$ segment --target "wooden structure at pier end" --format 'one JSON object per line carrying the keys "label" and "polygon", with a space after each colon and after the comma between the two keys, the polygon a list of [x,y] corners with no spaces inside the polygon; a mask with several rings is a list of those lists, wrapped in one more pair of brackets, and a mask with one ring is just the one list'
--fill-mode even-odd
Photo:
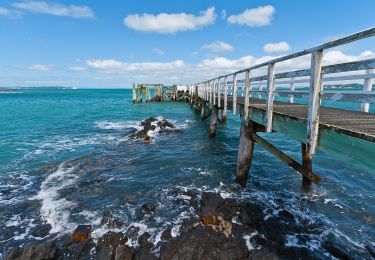
{"label": "wooden structure at pier end", "polygon": [[[231,110],[234,116],[239,114],[241,119],[240,136],[237,164],[236,180],[242,187],[246,185],[253,155],[254,143],[258,144],[302,175],[302,184],[304,188],[310,187],[312,183],[318,183],[321,179],[313,169],[313,155],[319,150],[366,170],[375,173],[375,113],[369,113],[370,104],[375,103],[375,94],[372,90],[375,62],[374,58],[344,63],[323,66],[323,58],[325,50],[374,36],[375,32],[375,27],[314,47],[281,57],[238,71],[202,82],[187,86],[191,104],[204,120],[211,116],[209,136],[214,138],[218,124],[218,118],[221,110],[221,121],[224,125],[227,120],[227,111]],[[301,143],[301,162],[296,161],[258,134],[260,132],[279,132]],[[359,111],[330,107],[325,105],[326,98],[333,95],[349,96],[352,103],[358,102]],[[309,68],[290,71],[286,68],[292,59],[302,63],[307,57]],[[350,89],[343,87],[343,82],[361,82],[361,88]],[[299,103],[295,102],[294,97],[301,97]],[[331,82],[341,86],[333,88]]]}

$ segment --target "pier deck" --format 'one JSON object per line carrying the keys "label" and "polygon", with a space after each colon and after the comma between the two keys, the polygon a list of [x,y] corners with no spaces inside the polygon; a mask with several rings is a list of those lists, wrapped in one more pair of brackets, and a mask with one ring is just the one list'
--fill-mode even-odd
{"label": "pier deck", "polygon": [[[369,141],[375,143],[375,114],[349,110],[320,106],[320,113],[319,128],[331,130],[339,133]],[[286,117],[290,119],[303,121],[306,124],[308,120],[308,106],[301,104],[281,102],[274,101],[273,106],[273,110],[274,116]],[[255,98],[250,98],[249,104],[249,108],[263,111],[265,112],[267,108],[266,100]],[[237,97],[237,104],[244,105],[244,97]],[[232,107],[233,98],[228,95],[228,106]],[[222,97],[222,102],[225,102]]]}
{"label": "pier deck", "polygon": [[[278,58],[202,82],[187,87],[191,103],[204,120],[211,116],[209,137],[215,138],[219,114],[221,110],[222,123],[226,124],[227,110],[231,110],[234,115],[240,114],[241,120],[240,136],[237,163],[236,181],[242,186],[246,185],[254,149],[254,144],[258,144],[302,175],[302,185],[306,188],[310,187],[312,182],[317,183],[321,180],[319,175],[313,171],[313,156],[317,150],[329,154],[346,163],[349,163],[375,174],[375,114],[370,112],[370,104],[374,104],[372,87],[375,76],[375,58],[323,66],[323,55],[326,50],[338,46],[374,36],[375,32],[375,27],[336,40]],[[301,143],[301,161],[299,162],[283,152],[267,140],[267,135],[258,135],[257,132],[279,132]],[[340,96],[351,95],[350,103],[357,103],[361,111],[356,111],[329,107],[322,105],[323,95],[332,93]],[[283,70],[281,65],[293,59],[300,58],[308,54],[310,59],[310,68],[289,71],[288,66]],[[275,100],[275,96],[283,92],[288,94],[289,102],[282,102]],[[298,94],[304,101],[299,104],[294,102],[294,96]],[[361,89],[351,87],[354,81]],[[336,82],[340,87],[331,87],[332,82]],[[274,72],[279,68],[279,73]]]}

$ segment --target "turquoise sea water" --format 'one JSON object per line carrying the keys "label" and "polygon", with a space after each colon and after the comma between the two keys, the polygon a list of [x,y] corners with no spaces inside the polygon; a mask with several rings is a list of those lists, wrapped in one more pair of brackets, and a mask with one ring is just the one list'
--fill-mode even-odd
{"label": "turquoise sea water", "polygon": [[[126,228],[137,227],[152,234],[151,240],[156,241],[163,230],[171,226],[177,235],[179,226],[183,220],[196,214],[191,207],[176,204],[176,199],[184,199],[184,192],[191,189],[200,192],[207,190],[214,191],[243,200],[254,200],[264,205],[265,212],[270,216],[280,210],[276,205],[282,201],[282,207],[292,212],[300,223],[315,223],[316,229],[304,234],[291,234],[284,239],[288,245],[305,247],[320,251],[320,244],[328,236],[335,236],[348,247],[357,250],[369,245],[375,246],[375,172],[366,172],[319,152],[315,158],[315,170],[323,179],[309,191],[302,191],[300,176],[260,147],[256,146],[248,187],[242,191],[234,182],[239,134],[239,118],[230,115],[227,125],[219,125],[216,139],[208,139],[209,121],[202,122],[187,103],[155,103],[132,105],[130,90],[21,89],[14,93],[0,93],[0,259],[8,247],[38,241],[30,233],[35,226],[44,222],[53,225],[48,238],[71,232],[78,223],[94,224],[94,238],[104,233],[98,226],[104,211],[110,211],[126,223]],[[140,122],[151,116],[164,118],[172,122],[183,132],[179,135],[156,135],[150,145],[128,139],[128,134],[136,128]],[[296,159],[300,161],[300,144],[276,132],[264,136]],[[153,217],[140,214],[136,209],[145,202],[157,203],[158,207]]]}

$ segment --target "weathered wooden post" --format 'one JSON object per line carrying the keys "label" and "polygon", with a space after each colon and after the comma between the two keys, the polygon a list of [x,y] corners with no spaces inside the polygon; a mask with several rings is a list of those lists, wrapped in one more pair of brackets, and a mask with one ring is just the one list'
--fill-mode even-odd
{"label": "weathered wooden post", "polygon": [[195,86],[194,97],[194,101],[195,99],[194,104],[194,108],[197,113],[199,110],[199,104],[198,89],[198,85]]}
{"label": "weathered wooden post", "polygon": [[203,98],[202,100],[201,109],[201,119],[203,122],[206,118],[206,102]]}
{"label": "weathered wooden post", "polygon": [[147,83],[146,88],[146,102],[150,102],[151,100],[150,87]]}
{"label": "weathered wooden post", "polygon": [[210,126],[210,130],[209,137],[212,138],[216,136],[217,125],[218,117],[218,106],[216,105],[214,105],[212,112]]}
{"label": "weathered wooden post", "polygon": [[245,81],[246,85],[245,92],[244,112],[243,111],[245,120],[248,120],[249,114],[249,103],[251,88],[250,71],[251,70],[247,70],[245,74]]}
{"label": "weathered wooden post", "polygon": [[133,81],[132,86],[132,97],[133,103],[136,103],[137,101],[137,96],[136,91],[135,84]]}
{"label": "weathered wooden post", "polygon": [[225,76],[224,81],[224,102],[222,112],[222,123],[226,123],[227,119],[227,95],[228,89],[227,80],[227,76]]}
{"label": "weathered wooden post", "polygon": [[[373,78],[371,77],[369,77],[364,79],[363,91],[371,91],[372,89]],[[370,103],[366,102],[365,103],[361,103],[361,111],[369,113]],[[367,69],[366,72],[368,74],[372,74],[374,71],[374,69]]]}
{"label": "weathered wooden post", "polygon": [[143,88],[143,87],[142,83],[140,86],[138,83],[138,103],[142,103]]}
{"label": "weathered wooden post", "polygon": [[253,155],[254,145],[255,142],[252,137],[256,132],[255,130],[255,126],[253,122],[245,118],[242,114],[241,117],[240,139],[237,163],[236,182],[240,184],[243,187],[245,187],[248,179],[248,173],[251,166],[252,159]]}
{"label": "weathered wooden post", "polygon": [[[312,53],[311,58],[310,87],[309,100],[308,113],[307,136],[307,144],[305,148],[303,144],[303,162],[306,166],[309,171],[313,170],[312,169],[312,156],[315,152],[318,140],[319,128],[319,114],[321,94],[322,90],[321,85],[321,71],[323,55],[323,50],[317,50]],[[308,188],[312,183],[308,180],[303,177],[303,187]]]}
{"label": "weathered wooden post", "polygon": [[272,127],[273,111],[274,91],[275,87],[274,82],[274,69],[275,65],[276,64],[272,63],[268,65],[267,93],[267,98],[266,117],[266,131],[268,132],[272,132]]}
{"label": "weathered wooden post", "polygon": [[233,94],[232,99],[233,111],[233,115],[236,115],[237,111],[237,73],[234,73],[233,76]]}
{"label": "weathered wooden post", "polygon": [[[312,157],[310,153],[309,153],[307,149],[307,145],[305,143],[301,143],[302,153],[302,165],[305,169],[308,172],[312,172]],[[302,184],[303,188],[307,189],[311,187],[311,180],[308,179],[303,176],[302,177]]]}

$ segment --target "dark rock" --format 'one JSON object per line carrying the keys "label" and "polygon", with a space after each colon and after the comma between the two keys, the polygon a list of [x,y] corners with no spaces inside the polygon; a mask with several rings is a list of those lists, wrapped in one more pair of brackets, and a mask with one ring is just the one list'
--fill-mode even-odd
{"label": "dark rock", "polygon": [[322,259],[327,258],[323,255],[317,256],[310,250],[306,248],[302,247],[277,247],[276,249],[276,253],[280,258],[289,259],[313,260],[318,259]]}
{"label": "dark rock", "polygon": [[19,260],[40,259],[51,259],[55,258],[57,250],[54,241],[47,241],[40,244],[32,244],[21,247],[18,247],[11,249],[6,253],[5,258],[7,260]]}
{"label": "dark rock", "polygon": [[227,238],[223,233],[214,231],[211,227],[197,226],[189,231],[188,233],[183,234],[176,239],[170,242],[161,244],[160,255],[162,259],[194,259],[198,260],[203,259],[246,259],[248,254],[248,250],[243,239],[242,238],[238,239]]}
{"label": "dark rock", "polygon": [[123,245],[127,242],[127,238],[125,234],[120,232],[118,233],[112,232],[110,231],[103,235],[98,241],[96,247],[96,255],[97,259],[115,259],[116,252],[116,248],[119,246]]}
{"label": "dark rock", "polygon": [[166,228],[168,229],[164,230],[161,236],[161,239],[164,240],[170,240],[172,237],[171,232],[171,228]]}
{"label": "dark rock", "polygon": [[366,248],[373,258],[375,258],[375,249],[369,245],[366,245]]}
{"label": "dark rock", "polygon": [[164,119],[163,119],[157,123],[158,126],[163,129],[168,128],[175,128],[175,126],[171,123]]}
{"label": "dark rock", "polygon": [[150,203],[145,203],[142,205],[142,209],[144,212],[149,214],[154,212],[157,206],[157,205]]}
{"label": "dark rock", "polygon": [[151,237],[149,233],[145,232],[145,233],[141,235],[138,239],[138,244],[139,242],[140,247],[144,247],[144,248],[148,247],[152,247],[152,244],[147,240]]}
{"label": "dark rock", "polygon": [[354,259],[350,256],[352,255],[350,251],[348,251],[346,247],[340,243],[335,239],[335,241],[329,240],[325,241],[323,245],[323,248],[327,250],[327,251],[335,257],[341,259],[347,260],[348,259]]}
{"label": "dark rock", "polygon": [[120,228],[124,226],[124,224],[121,220],[114,217],[113,216],[109,211],[105,211],[107,212],[104,212],[101,222],[101,225],[106,225],[110,228]]}
{"label": "dark rock", "polygon": [[[155,131],[158,125],[159,129],[160,127],[159,133],[170,134],[178,134],[182,132],[178,129],[174,129],[175,127],[173,124],[168,121],[164,119],[158,121],[158,119],[154,118],[151,117],[142,121],[140,125],[144,128],[140,130],[133,133],[129,135],[130,138],[143,140],[145,143],[149,143],[151,140],[151,138],[148,134],[149,131]],[[154,123],[156,122],[157,126]]]}
{"label": "dark rock", "polygon": [[74,243],[70,244],[60,252],[61,251],[58,252],[60,260],[61,259],[69,260],[78,259],[91,259],[90,255],[91,251],[94,246],[94,244],[92,240],[91,239],[85,242]]}
{"label": "dark rock", "polygon": [[72,235],[72,239],[77,242],[86,242],[90,238],[92,227],[91,225],[78,225],[74,231],[73,231]]}
{"label": "dark rock", "polygon": [[209,212],[216,212],[222,216],[226,220],[231,221],[232,218],[235,214],[240,208],[240,207],[239,203],[232,199],[223,199],[219,193],[206,192],[202,194],[201,204],[202,203],[201,211],[201,215],[208,211]]}
{"label": "dark rock", "polygon": [[262,249],[264,250],[252,250],[249,255],[248,258],[250,260],[276,260],[280,259],[275,253],[270,251],[266,249]]}
{"label": "dark rock", "polygon": [[257,228],[261,227],[264,220],[264,215],[262,209],[259,205],[252,203],[243,203],[242,205],[241,203],[239,218],[242,224],[252,227]]}
{"label": "dark rock", "polygon": [[287,221],[293,221],[294,219],[294,215],[290,212],[288,210],[282,209],[284,210],[281,210],[278,214],[281,218]]}
{"label": "dark rock", "polygon": [[115,260],[131,260],[133,259],[134,251],[135,253],[134,249],[125,245],[119,245],[121,246],[117,246],[115,254]]}
{"label": "dark rock", "polygon": [[52,228],[53,227],[49,224],[41,224],[43,225],[38,225],[33,228],[30,230],[30,234],[35,237],[40,237],[42,238],[49,234],[49,232]]}

